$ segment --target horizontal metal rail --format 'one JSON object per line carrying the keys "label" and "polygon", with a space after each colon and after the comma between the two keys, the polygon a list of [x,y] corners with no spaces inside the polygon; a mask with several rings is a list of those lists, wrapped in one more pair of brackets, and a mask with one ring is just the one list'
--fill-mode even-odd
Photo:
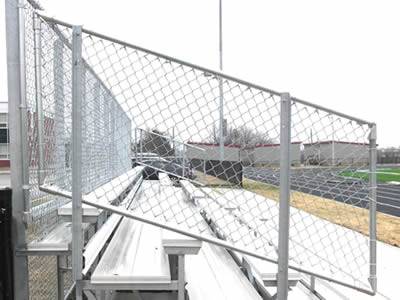
{"label": "horizontal metal rail", "polygon": [[43,10],[43,8],[37,1],[33,0],[27,0],[28,3],[35,9],[39,10]]}
{"label": "horizontal metal rail", "polygon": [[[150,50],[115,38],[90,30],[84,29],[83,27],[82,32],[112,42],[117,43],[123,46],[147,53],[180,64],[202,71],[207,74],[213,75],[217,78],[222,78],[260,90],[276,96],[280,97],[281,93],[247,81],[231,76],[227,74],[197,65],[168,55]],[[376,123],[371,122],[336,111],[295,97],[291,97],[292,101],[324,111],[330,114],[335,114],[339,116],[356,122],[362,124],[372,126]],[[72,28],[73,24],[51,17],[47,16],[41,12],[36,13],[44,20],[48,22],[57,24],[65,27]]]}
{"label": "horizontal metal rail", "polygon": [[[127,210],[107,204],[98,203],[87,199],[86,196],[83,196],[82,203],[117,214],[132,219],[148,224],[193,238],[198,240],[216,245],[229,250],[234,251],[266,261],[277,264],[277,260],[269,258],[264,255],[235,246],[225,241],[210,236],[206,236],[183,230],[173,225],[161,223],[155,220],[151,220]],[[345,282],[327,277],[295,266],[289,265],[290,269],[319,278],[334,283],[350,288],[369,295],[375,295],[375,292],[364,288],[356,287]],[[60,196],[72,199],[72,193],[52,186],[40,186],[39,190],[58,196]]]}

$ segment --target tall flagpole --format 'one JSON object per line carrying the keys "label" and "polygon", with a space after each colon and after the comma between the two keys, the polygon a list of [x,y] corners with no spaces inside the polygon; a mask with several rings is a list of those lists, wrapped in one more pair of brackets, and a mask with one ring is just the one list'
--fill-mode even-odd
{"label": "tall flagpole", "polygon": [[222,72],[223,69],[223,51],[222,34],[222,0],[219,0],[219,67]]}
{"label": "tall flagpole", "polygon": [[[223,83],[222,78],[219,78],[219,139],[220,157],[220,161],[224,160],[224,110],[223,87]],[[220,71],[223,71],[223,55],[222,32],[222,0],[219,0],[219,67]]]}

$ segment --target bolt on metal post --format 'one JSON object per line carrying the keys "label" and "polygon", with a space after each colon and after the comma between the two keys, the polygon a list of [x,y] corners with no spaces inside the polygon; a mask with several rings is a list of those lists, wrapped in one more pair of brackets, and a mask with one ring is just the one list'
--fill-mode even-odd
{"label": "bolt on metal post", "polygon": [[279,229],[278,252],[278,275],[277,300],[286,300],[288,296],[288,268],[289,246],[289,230],[290,208],[290,151],[291,129],[291,99],[289,93],[282,93],[281,96],[280,131],[280,187],[279,210]]}

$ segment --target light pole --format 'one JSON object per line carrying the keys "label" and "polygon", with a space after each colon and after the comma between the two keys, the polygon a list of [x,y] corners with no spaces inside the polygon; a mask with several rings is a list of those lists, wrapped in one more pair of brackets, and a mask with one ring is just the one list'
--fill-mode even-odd
{"label": "light pole", "polygon": [[[223,161],[224,159],[224,110],[223,87],[223,82],[221,77],[219,77],[219,138],[220,156],[220,160]],[[223,69],[223,54],[222,31],[222,0],[219,0],[219,66],[221,73]]]}
{"label": "light pole", "polygon": [[223,51],[222,34],[222,0],[219,0],[219,67],[222,72],[223,69]]}

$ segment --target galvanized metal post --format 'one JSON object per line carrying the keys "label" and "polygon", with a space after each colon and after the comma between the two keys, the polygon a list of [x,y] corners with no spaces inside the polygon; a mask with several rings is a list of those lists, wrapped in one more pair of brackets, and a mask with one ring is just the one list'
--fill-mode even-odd
{"label": "galvanized metal post", "polygon": [[281,93],[280,138],[280,189],[279,212],[279,230],[278,253],[278,275],[277,300],[286,300],[288,296],[288,268],[289,246],[289,231],[290,209],[290,152],[291,130],[291,99],[289,93]]}
{"label": "galvanized metal post", "polygon": [[82,94],[83,90],[82,77],[82,26],[73,26],[72,41],[72,275],[76,285],[76,300],[82,300],[82,287],[81,283],[82,277],[82,249],[83,245],[82,224],[82,138]]}
{"label": "galvanized metal post", "polygon": [[112,98],[110,96],[108,99],[110,102],[110,112],[111,130],[110,139],[111,137],[110,144],[110,160],[111,174],[112,178],[116,176],[117,176],[117,171],[118,171],[115,164],[116,164],[118,160],[116,158],[117,153],[115,148],[117,143],[116,136],[116,106]]}
{"label": "galvanized metal post", "polygon": [[187,147],[184,143],[183,145],[183,149],[182,160],[182,177],[185,177],[186,174],[185,170],[186,162],[186,157]]}
{"label": "galvanized metal post", "polygon": [[[6,28],[7,59],[8,105],[10,141],[11,184],[12,190],[12,237],[13,249],[23,248],[26,244],[25,227],[25,212],[29,207],[29,200],[26,190],[27,186],[26,177],[28,167],[24,158],[26,154],[26,123],[24,123],[26,116],[25,70],[24,29],[24,1],[8,0],[5,4]],[[13,282],[15,299],[29,299],[28,271],[27,256],[14,256],[13,260],[14,274]]]}
{"label": "galvanized metal post", "polygon": [[[101,115],[100,110],[100,89],[101,87],[100,82],[96,81],[94,84],[93,91],[93,101],[94,103],[93,112],[96,112],[96,114],[93,114],[93,120],[94,126],[92,126],[92,129],[90,133],[90,143],[93,143],[94,145],[98,145],[100,141],[98,135],[99,137],[98,131],[101,127],[100,122]],[[90,164],[89,173],[90,171],[89,177],[91,178],[96,175],[96,169],[97,171],[99,166],[96,160],[90,159]],[[90,150],[91,151],[95,151],[93,146],[91,144],[89,148]]]}
{"label": "galvanized metal post", "polygon": [[373,292],[376,293],[377,289],[377,272],[376,239],[376,214],[377,184],[376,171],[377,153],[376,146],[377,134],[376,125],[374,124],[370,126],[369,145],[369,158],[370,162],[369,171],[369,183],[370,187],[369,198],[369,230],[370,252],[370,274],[369,279]]}
{"label": "galvanized metal post", "polygon": [[220,160],[223,161],[224,159],[224,107],[223,88],[223,82],[221,76],[219,79],[219,144],[220,156]]}
{"label": "galvanized metal post", "polygon": [[82,189],[83,193],[87,193],[90,188],[89,172],[90,168],[88,164],[90,161],[88,156],[89,152],[88,137],[88,127],[89,123],[87,111],[89,110],[88,106],[90,101],[88,101],[90,90],[85,83],[87,82],[87,75],[86,68],[82,68],[82,77],[81,81],[82,85],[81,110],[82,133],[81,137],[82,157],[81,161],[82,163]]}
{"label": "galvanized metal post", "polygon": [[25,0],[20,0],[18,6],[18,10],[19,18],[18,16],[19,26],[19,44],[20,70],[19,75],[20,87],[21,91],[20,104],[21,128],[20,134],[22,139],[21,145],[22,179],[22,183],[24,202],[24,222],[27,223],[28,221],[31,207],[30,203],[29,194],[30,185],[29,187],[29,174],[28,151],[28,110],[26,96],[26,72],[25,49]]}
{"label": "galvanized metal post", "polygon": [[135,163],[137,162],[138,158],[137,143],[138,145],[137,138],[137,129],[135,126],[134,133],[134,151]]}
{"label": "galvanized metal post", "polygon": [[38,183],[40,186],[43,182],[45,174],[43,149],[44,145],[44,119],[42,99],[42,92],[41,69],[41,23],[39,17],[34,13],[34,42],[35,64],[35,76],[36,110],[36,118],[38,138],[38,150],[39,154],[38,161]]}
{"label": "galvanized metal post", "polygon": [[183,255],[178,255],[178,300],[185,300],[185,256]]}
{"label": "galvanized metal post", "polygon": [[107,148],[107,153],[108,157],[107,158],[108,164],[107,168],[108,172],[107,177],[108,175],[108,179],[111,179],[112,162],[111,159],[112,135],[111,130],[111,111],[112,107],[111,106],[111,102],[109,101],[109,97],[107,94],[104,100],[105,100],[106,112],[105,110],[106,116],[106,134],[107,144],[106,142]]}
{"label": "galvanized metal post", "polygon": [[175,143],[175,127],[172,127],[172,143],[173,153],[173,157],[176,158],[176,151],[175,146],[176,148]]}
{"label": "galvanized metal post", "polygon": [[139,140],[140,145],[140,149],[139,147],[140,153],[140,160],[142,163],[143,159],[143,133],[142,129],[139,128],[140,134],[139,132],[139,136],[140,142]]}
{"label": "galvanized metal post", "polygon": [[53,75],[54,79],[54,88],[55,110],[55,121],[56,165],[56,173],[57,179],[63,186],[66,185],[67,172],[66,169],[66,151],[65,146],[66,142],[65,133],[65,119],[64,115],[65,109],[64,81],[63,48],[63,43],[61,39],[57,39],[54,43],[53,59],[54,69]]}
{"label": "galvanized metal post", "polygon": [[56,260],[57,258],[57,299],[59,300],[63,300],[64,298],[64,277],[65,267],[66,267],[64,263],[65,257],[63,256],[57,255]]}

